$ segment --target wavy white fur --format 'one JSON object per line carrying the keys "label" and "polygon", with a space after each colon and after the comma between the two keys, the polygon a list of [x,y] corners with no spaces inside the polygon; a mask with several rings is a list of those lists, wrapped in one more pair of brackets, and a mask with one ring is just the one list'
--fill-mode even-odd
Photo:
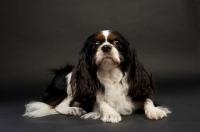
{"label": "wavy white fur", "polygon": [[25,114],[23,116],[33,117],[33,118],[46,116],[51,115],[58,114],[58,112],[53,108],[49,105],[41,102],[31,102],[25,105],[26,109]]}

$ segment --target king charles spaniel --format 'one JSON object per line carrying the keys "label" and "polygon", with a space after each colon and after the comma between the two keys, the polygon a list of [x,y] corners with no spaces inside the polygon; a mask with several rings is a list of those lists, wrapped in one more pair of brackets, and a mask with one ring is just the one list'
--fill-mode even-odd
{"label": "king charles spaniel", "polygon": [[61,113],[60,114],[79,116],[85,119],[91,118],[96,119],[100,118],[104,122],[117,123],[121,121],[123,115],[129,115],[138,109],[142,109],[148,119],[153,119],[157,120],[166,117],[168,113],[172,112],[168,109],[161,106],[156,106],[152,99],[152,95],[155,90],[155,85],[150,71],[138,60],[135,49],[132,46],[118,31],[105,30],[93,34],[86,40],[79,55],[79,59],[75,65],[73,66],[68,65],[61,69],[55,71],[55,76],[43,96],[41,102],[31,102],[26,105],[26,111],[24,116],[33,117],[39,117]]}

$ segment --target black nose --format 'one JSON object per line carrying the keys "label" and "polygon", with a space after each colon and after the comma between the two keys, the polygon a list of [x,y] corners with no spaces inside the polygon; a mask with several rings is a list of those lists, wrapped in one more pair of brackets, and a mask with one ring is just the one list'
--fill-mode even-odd
{"label": "black nose", "polygon": [[109,45],[105,45],[101,48],[103,52],[108,52],[113,48]]}

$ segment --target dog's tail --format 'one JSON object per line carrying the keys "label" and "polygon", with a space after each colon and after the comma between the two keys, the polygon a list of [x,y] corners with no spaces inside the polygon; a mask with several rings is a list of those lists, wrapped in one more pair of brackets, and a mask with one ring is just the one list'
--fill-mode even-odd
{"label": "dog's tail", "polygon": [[41,102],[31,102],[25,105],[26,109],[25,113],[23,116],[33,117],[33,118],[45,116],[57,114],[59,113],[55,110],[55,107],[63,101],[67,96],[67,90],[66,88],[69,84],[71,78],[71,74],[69,74],[72,70],[73,68],[74,67],[67,64],[66,66],[62,68],[57,70],[53,70],[53,71],[55,74],[54,78],[53,79],[43,95]]}
{"label": "dog's tail", "polygon": [[31,102],[25,105],[26,109],[25,114],[23,116],[33,117],[34,118],[46,116],[51,115],[58,114],[58,112],[51,106],[42,102]]}

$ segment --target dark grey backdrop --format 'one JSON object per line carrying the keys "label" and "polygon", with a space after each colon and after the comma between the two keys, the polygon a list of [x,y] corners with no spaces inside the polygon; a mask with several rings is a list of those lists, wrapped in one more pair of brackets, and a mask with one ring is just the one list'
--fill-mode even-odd
{"label": "dark grey backdrop", "polygon": [[20,92],[26,90],[25,93],[35,90],[44,90],[46,86],[53,76],[49,73],[49,69],[62,66],[68,61],[73,63],[77,60],[79,51],[83,42],[88,36],[97,31],[107,29],[112,29],[121,32],[137,49],[139,57],[149,68],[152,72],[158,83],[162,81],[164,85],[169,85],[173,83],[179,84],[188,84],[198,83],[200,74],[199,65],[200,67],[199,58],[200,47],[199,40],[199,20],[198,1],[192,0],[122,0],[114,0],[102,1],[94,0],[90,1],[84,0],[56,0],[52,1],[46,0],[0,0],[0,16],[1,20],[0,29],[0,82],[2,93],[13,91]]}
{"label": "dark grey backdrop", "polygon": [[[0,129],[2,132],[23,131],[72,131],[135,131],[163,131],[167,132],[192,131],[200,131],[199,117],[200,81],[200,27],[200,11],[200,0],[98,0],[4,0],[0,0]],[[118,124],[107,124],[103,123],[99,120],[95,121],[91,120],[84,120],[74,117],[67,117],[62,115],[52,116],[37,119],[25,118],[20,117],[24,111],[24,104],[32,100],[38,100],[53,76],[48,69],[61,67],[67,62],[75,63],[78,58],[78,53],[81,48],[83,42],[88,36],[97,31],[105,29],[112,29],[121,32],[137,50],[139,57],[145,65],[147,65],[152,72],[158,85],[159,89],[155,95],[155,99],[171,108],[173,112],[168,118],[156,122],[147,120],[144,114],[136,114],[129,116],[123,116],[123,120]]]}

